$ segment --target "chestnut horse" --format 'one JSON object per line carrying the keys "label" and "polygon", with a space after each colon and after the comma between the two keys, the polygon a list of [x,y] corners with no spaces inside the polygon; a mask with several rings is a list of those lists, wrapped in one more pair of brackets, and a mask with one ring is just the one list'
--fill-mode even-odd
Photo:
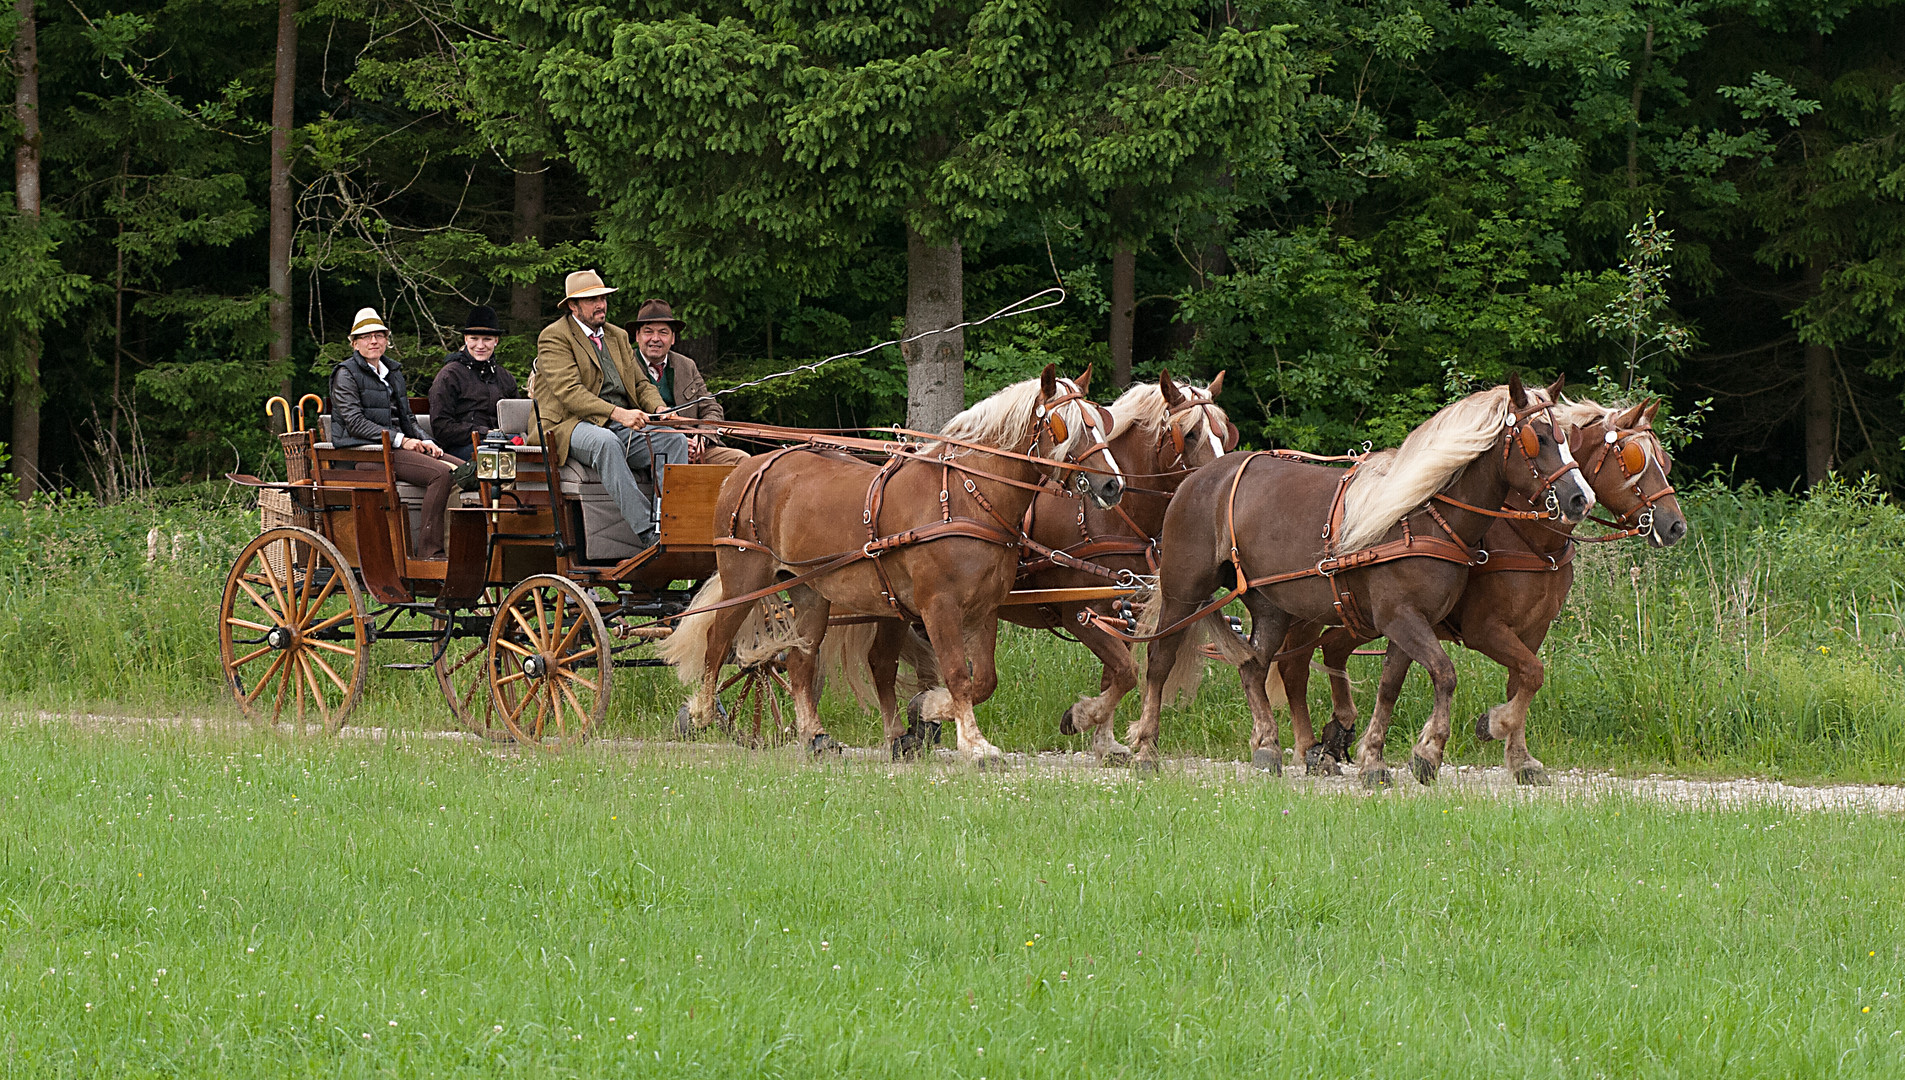
{"label": "chestnut horse", "polygon": [[[1073,383],[1048,366],[1040,377],[1014,384],[952,418],[941,434],[946,437],[880,464],[797,446],[750,458],[724,482],[715,512],[718,575],[695,601],[698,609],[727,597],[768,596],[783,582],[794,608],[794,634],[787,661],[800,741],[815,753],[835,746],[819,718],[816,656],[832,613],[880,617],[896,630],[875,646],[893,656],[876,658],[876,668],[897,660],[900,634],[910,622],[922,623],[945,676],[960,751],[982,764],[1003,759],[977,726],[974,708],[996,689],[995,646],[999,606],[1012,587],[1019,556],[1017,528],[1043,477],[1074,475],[1084,494],[1103,507],[1117,504],[1124,488],[1114,455],[1100,450],[1110,431],[1110,416],[1085,397],[1090,371]],[[688,642],[673,650],[685,679],[699,673],[699,685],[686,709],[695,727],[713,723],[720,665],[753,603],[731,603],[687,618],[674,632],[698,637],[699,658],[687,654]],[[889,679],[880,703],[886,741],[892,745],[905,731]],[[1089,456],[1091,471],[1068,468]]]}
{"label": "chestnut horse", "polygon": [[[1473,394],[1441,410],[1409,435],[1398,449],[1373,454],[1348,471],[1264,454],[1228,455],[1190,477],[1179,489],[1164,519],[1159,590],[1153,605],[1160,626],[1147,667],[1141,715],[1127,732],[1141,766],[1155,766],[1165,689],[1179,663],[1202,668],[1194,629],[1210,633],[1227,660],[1239,665],[1254,722],[1268,726],[1271,771],[1281,771],[1274,716],[1265,688],[1272,657],[1295,621],[1355,625],[1389,638],[1393,647],[1428,667],[1435,689],[1435,708],[1414,753],[1417,777],[1433,777],[1446,743],[1457,672],[1433,629],[1453,608],[1466,584],[1473,555],[1467,537],[1480,537],[1510,491],[1553,506],[1558,517],[1578,522],[1593,504],[1593,496],[1549,416],[1553,395],[1528,394],[1515,376],[1509,384]],[[1247,641],[1231,631],[1220,613],[1224,603],[1240,594],[1252,617]],[[1388,783],[1381,745],[1365,742],[1361,759],[1366,783]]]}
{"label": "chestnut horse", "polygon": [[[1479,715],[1474,726],[1479,740],[1503,740],[1506,766],[1519,784],[1549,784],[1544,766],[1528,752],[1524,735],[1529,707],[1546,673],[1538,652],[1574,581],[1572,524],[1497,519],[1481,540],[1488,559],[1473,568],[1459,603],[1436,628],[1438,635],[1486,655],[1508,670],[1507,701]],[[1554,411],[1599,503],[1617,517],[1610,523],[1629,535],[1644,535],[1651,546],[1666,548],[1683,538],[1688,528],[1668,478],[1673,464],[1650,425],[1658,402],[1616,410],[1585,400],[1565,402]],[[1273,701],[1287,696],[1298,755],[1312,774],[1335,774],[1353,736],[1357,714],[1343,666],[1352,650],[1366,640],[1341,627],[1316,638],[1322,627],[1307,624],[1291,629],[1277,671],[1272,671],[1267,692]],[[1319,742],[1312,737],[1307,701],[1310,653],[1321,646],[1332,690],[1332,718]],[[1390,667],[1385,663],[1383,686],[1371,723],[1391,717],[1408,659],[1398,659],[1392,688]],[[1252,734],[1253,761],[1274,736],[1260,724]],[[1507,506],[1533,509],[1524,499],[1511,494]]]}
{"label": "chestnut horse", "polygon": [[[1167,369],[1157,382],[1134,385],[1109,406],[1114,423],[1108,449],[1130,483],[1118,507],[1099,508],[1069,492],[1039,493],[1021,526],[1028,537],[1053,554],[1028,551],[1019,569],[1018,589],[1059,589],[1112,584],[1102,573],[1076,567],[1079,559],[1129,580],[1156,572],[1156,539],[1172,494],[1190,473],[1234,449],[1240,433],[1214,401],[1222,387],[1222,372],[1205,389],[1173,381]],[[1112,723],[1117,705],[1139,681],[1131,645],[1080,616],[1087,611],[1112,616],[1113,601],[1101,600],[1007,607],[1001,611],[1006,620],[1034,629],[1069,630],[1102,661],[1100,693],[1084,695],[1059,718],[1062,734],[1089,734],[1092,753],[1108,765],[1130,760],[1130,750],[1115,740]],[[865,704],[889,694],[896,667],[871,670],[869,659],[882,655],[875,636],[900,629],[866,624],[830,630],[825,657]],[[946,710],[946,691],[936,687],[937,662],[930,648],[903,641],[901,654],[918,672],[926,692],[910,708],[929,728]],[[930,743],[932,735],[910,728],[906,739]]]}

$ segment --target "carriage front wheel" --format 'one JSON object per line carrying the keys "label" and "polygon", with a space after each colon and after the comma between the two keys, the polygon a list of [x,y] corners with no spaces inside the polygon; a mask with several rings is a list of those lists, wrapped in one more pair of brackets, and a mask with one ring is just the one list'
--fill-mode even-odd
{"label": "carriage front wheel", "polygon": [[547,750],[561,750],[588,736],[606,715],[613,665],[606,625],[593,599],[575,582],[557,575],[536,575],[512,588],[496,611],[488,639],[486,669],[495,711],[514,739]]}
{"label": "carriage front wheel", "polygon": [[335,733],[361,696],[368,663],[369,632],[363,600],[351,568],[337,548],[319,533],[296,527],[278,527],[263,532],[240,551],[226,583],[219,618],[221,656],[227,683],[245,714],[271,724],[294,724],[301,734],[311,725]]}

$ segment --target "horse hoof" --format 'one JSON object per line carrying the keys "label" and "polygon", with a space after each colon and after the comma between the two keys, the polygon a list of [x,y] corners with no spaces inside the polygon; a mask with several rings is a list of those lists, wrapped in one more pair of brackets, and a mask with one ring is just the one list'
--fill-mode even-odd
{"label": "horse hoof", "polygon": [[1411,755],[1411,769],[1418,782],[1424,786],[1432,786],[1436,780],[1438,769],[1437,765],[1418,755]]}
{"label": "horse hoof", "polygon": [[1544,769],[1538,766],[1526,766],[1516,771],[1515,776],[1517,784],[1521,785],[1542,787],[1553,786],[1554,782]]}
{"label": "horse hoof", "polygon": [[826,753],[841,754],[844,748],[839,742],[823,731],[814,737],[810,746],[810,752],[814,757],[819,757]]}
{"label": "horse hoof", "polygon": [[1495,741],[1495,736],[1490,732],[1489,712],[1484,712],[1476,718],[1474,728],[1478,742],[1485,742]]}
{"label": "horse hoof", "polygon": [[917,733],[909,731],[893,741],[891,751],[892,762],[915,761],[920,758],[922,750],[922,741]]}
{"label": "horse hoof", "polygon": [[1072,736],[1079,733],[1074,723],[1074,708],[1069,706],[1064,710],[1059,723],[1059,730],[1061,735]]}
{"label": "horse hoof", "polygon": [[690,739],[694,738],[698,730],[690,713],[688,703],[683,703],[678,710],[675,722],[676,734],[683,739]]}
{"label": "horse hoof", "polygon": [[1390,771],[1385,767],[1374,767],[1361,771],[1360,776],[1363,787],[1371,789],[1386,789],[1393,786],[1393,781]]}
{"label": "horse hoof", "polygon": [[1353,728],[1332,719],[1324,728],[1321,744],[1325,752],[1339,762],[1352,760],[1353,738]]}
{"label": "horse hoof", "polygon": [[1273,748],[1256,748],[1252,754],[1252,765],[1255,770],[1268,773],[1274,776],[1280,776],[1282,772],[1282,756],[1281,751]]}
{"label": "horse hoof", "polygon": [[1107,768],[1121,768],[1130,766],[1135,756],[1127,747],[1117,746],[1105,752],[1100,759],[1100,766]]}
{"label": "horse hoof", "polygon": [[1305,754],[1305,771],[1307,776],[1341,776],[1341,771],[1337,758],[1327,751],[1320,743],[1312,746]]}

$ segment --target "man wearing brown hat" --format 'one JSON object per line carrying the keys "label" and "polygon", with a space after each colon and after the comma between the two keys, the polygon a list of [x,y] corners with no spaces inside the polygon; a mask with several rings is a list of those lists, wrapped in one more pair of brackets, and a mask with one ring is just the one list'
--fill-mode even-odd
{"label": "man wearing brown hat", "polygon": [[607,322],[607,296],[617,290],[605,286],[596,270],[568,274],[560,319],[540,332],[532,391],[538,407],[549,452],[559,467],[571,456],[594,471],[644,548],[653,542],[656,532],[655,506],[636,484],[637,473],[658,477],[663,463],[687,463],[691,457],[686,439],[680,432],[650,425],[650,416],[667,408],[653,383],[647,378],[624,330]]}
{"label": "man wearing brown hat", "polygon": [[[710,394],[693,358],[671,350],[686,325],[674,316],[671,307],[664,299],[644,300],[629,328],[646,375],[655,386],[673,416],[719,422],[726,417],[717,399]],[[690,451],[694,461],[710,464],[737,464],[749,457],[746,452],[722,445],[713,434],[689,435]]]}

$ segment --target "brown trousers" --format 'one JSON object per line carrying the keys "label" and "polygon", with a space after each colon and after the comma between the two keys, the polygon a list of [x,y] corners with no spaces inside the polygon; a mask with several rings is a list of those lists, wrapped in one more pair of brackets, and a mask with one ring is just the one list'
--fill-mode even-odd
{"label": "brown trousers", "polygon": [[705,447],[699,459],[700,464],[737,465],[751,456],[748,452],[736,448],[710,444]]}
{"label": "brown trousers", "polygon": [[421,511],[421,535],[418,542],[421,559],[445,559],[445,515],[452,489],[451,484],[453,465],[420,452],[406,449],[396,449],[392,453],[394,471],[399,480],[426,488]]}

